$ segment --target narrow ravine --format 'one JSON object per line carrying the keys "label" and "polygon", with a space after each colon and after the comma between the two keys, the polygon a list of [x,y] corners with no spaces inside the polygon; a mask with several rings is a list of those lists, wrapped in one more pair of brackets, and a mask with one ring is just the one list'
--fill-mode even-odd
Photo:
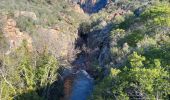
{"label": "narrow ravine", "polygon": [[[68,89],[64,89],[67,91],[65,92],[64,92],[66,97],[65,98],[66,100],[87,100],[87,98],[91,95],[93,90],[94,84],[95,79],[98,77],[97,70],[94,70],[92,67],[94,61],[92,60],[96,59],[99,63],[99,67],[100,65],[103,72],[103,76],[102,74],[101,78],[108,74],[108,70],[104,67],[106,60],[104,59],[109,59],[109,47],[108,34],[111,29],[112,29],[112,25],[108,24],[103,29],[92,32],[86,33],[82,32],[80,28],[78,33],[79,37],[76,41],[75,44],[75,49],[79,51],[80,52],[76,54],[76,57],[72,63],[72,67],[69,75],[67,76],[70,77],[66,80],[69,84],[69,88],[66,87],[68,86],[64,86]],[[98,49],[99,50],[95,50],[93,49],[95,48],[91,47],[91,43],[95,41],[93,35],[98,34],[96,33],[103,34],[100,36],[102,36],[104,33],[106,37],[101,37],[101,41],[103,42],[99,43],[102,45],[96,45]],[[67,81],[68,80],[70,81]],[[81,96],[81,99],[80,98]]]}
{"label": "narrow ravine", "polygon": [[86,34],[81,33],[79,29],[79,37],[77,42],[75,46],[75,49],[77,49],[81,52],[78,54],[77,53],[77,57],[73,63],[74,64],[72,64],[76,71],[75,76],[73,83],[72,90],[70,97],[71,100],[80,100],[80,96],[81,98],[81,100],[87,100],[87,97],[92,93],[93,85],[93,79],[88,73],[86,70],[87,70],[88,64],[87,66],[88,56],[86,51],[87,47],[87,41],[88,35]]}
{"label": "narrow ravine", "polygon": [[88,60],[88,56],[86,50],[87,42],[86,44],[88,36],[83,34],[79,33],[79,37],[76,42],[75,45],[75,49],[79,51],[79,52],[76,56],[75,60],[72,63],[72,68],[69,75],[67,77],[69,78],[65,81],[66,85],[72,85],[70,86],[65,86],[65,99],[68,100],[68,99],[71,100],[87,100],[88,96],[92,93],[93,87],[93,81],[94,81],[92,77],[91,77],[87,71],[88,66],[87,64]]}
{"label": "narrow ravine", "polygon": [[[108,52],[108,47],[105,47],[101,46],[98,51],[92,50],[94,49],[88,46],[90,45],[89,42],[92,42],[87,39],[93,39],[93,38],[89,36],[93,34],[94,33],[98,33],[95,31],[90,34],[90,30],[89,32],[84,32],[84,29],[81,29],[81,23],[80,26],[78,30],[78,38],[75,42],[75,50],[80,52],[77,53],[75,58],[71,65],[72,66],[66,79],[65,78],[64,90],[65,100],[87,100],[87,99],[92,93],[94,85],[94,81],[96,77],[97,73],[96,74],[92,68],[91,63],[95,54],[95,56],[97,59],[99,55],[100,60],[104,59],[106,55],[106,52]],[[84,2],[77,2],[85,12],[89,14],[96,13],[100,10],[106,6],[109,1],[110,0],[100,0],[96,1],[94,0],[90,0],[83,3]],[[99,33],[100,31],[103,32],[105,34],[107,34],[110,29],[110,24],[108,28],[108,26],[103,26],[106,27],[98,31]],[[103,61],[99,61],[103,64],[104,64]],[[108,43],[103,43],[103,45],[106,44]],[[102,55],[99,54],[101,51]],[[103,50],[101,49],[106,48]],[[83,22],[82,24],[84,24]],[[67,71],[66,73],[68,73]],[[103,52],[105,53],[102,53]],[[105,56],[102,56],[103,55]]]}

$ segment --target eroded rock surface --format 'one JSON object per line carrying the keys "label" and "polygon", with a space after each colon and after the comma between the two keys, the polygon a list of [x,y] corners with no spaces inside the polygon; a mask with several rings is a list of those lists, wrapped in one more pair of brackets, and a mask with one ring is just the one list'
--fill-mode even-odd
{"label": "eroded rock surface", "polygon": [[65,57],[69,59],[72,55],[71,53],[75,52],[74,51],[74,42],[77,37],[77,34],[73,33],[69,33],[69,34],[62,32],[63,31],[59,28],[55,29],[51,29],[39,27],[37,30],[37,35],[34,40],[36,49],[39,51],[43,50],[43,47],[49,48],[47,49],[58,58],[60,57],[65,58]]}
{"label": "eroded rock surface", "polygon": [[15,49],[21,46],[24,40],[27,41],[27,47],[29,51],[32,51],[33,47],[32,49],[32,38],[25,32],[21,32],[19,28],[16,27],[16,23],[17,24],[15,20],[13,19],[6,19],[6,21],[3,28],[3,32],[6,39],[7,37],[7,39],[9,43],[10,48],[8,49],[12,50],[10,49]]}
{"label": "eroded rock surface", "polygon": [[93,13],[97,12],[106,6],[107,4],[110,0],[72,0],[72,2],[77,3],[83,8],[84,12],[89,13]]}

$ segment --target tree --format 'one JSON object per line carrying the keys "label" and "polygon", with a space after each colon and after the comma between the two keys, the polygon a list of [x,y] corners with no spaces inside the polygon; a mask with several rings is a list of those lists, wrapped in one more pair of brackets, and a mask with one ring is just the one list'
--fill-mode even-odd
{"label": "tree", "polygon": [[146,60],[144,56],[139,55],[135,52],[128,57],[128,62],[130,63],[130,67],[124,67],[122,70],[116,69],[111,68],[111,70],[110,75],[103,80],[100,84],[96,86],[94,97],[96,100],[99,99],[104,100],[102,99],[112,100],[117,98],[118,99],[149,99],[147,98],[154,99],[158,98],[163,99],[168,98],[168,93],[169,95],[170,89],[168,88],[170,85],[168,79],[169,76],[167,71],[163,69],[160,65],[160,61],[157,59],[153,60],[155,61],[155,67],[144,66],[146,65],[142,62]]}
{"label": "tree", "polygon": [[133,54],[129,56],[129,62],[132,68],[133,67],[142,67],[143,65],[143,63],[141,62],[145,61],[145,57],[142,56],[137,54],[137,52],[133,52]]}

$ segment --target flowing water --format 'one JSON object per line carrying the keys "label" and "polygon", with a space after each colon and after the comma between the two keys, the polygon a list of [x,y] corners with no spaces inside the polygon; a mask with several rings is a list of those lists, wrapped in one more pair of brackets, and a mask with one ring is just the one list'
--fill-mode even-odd
{"label": "flowing water", "polygon": [[77,74],[76,75],[75,79],[73,83],[72,91],[71,96],[71,100],[87,100],[87,97],[90,96],[91,92],[92,94],[93,86],[93,80],[85,70],[79,70]]}
{"label": "flowing water", "polygon": [[[87,68],[87,64],[86,64],[88,59],[86,53],[82,48],[82,46],[86,44],[86,40],[87,36],[83,35],[82,37],[80,34],[80,37],[78,41],[78,45],[77,43],[76,48],[80,50],[81,51],[77,56],[73,63],[72,64],[73,68],[71,70],[69,75],[71,75],[74,77],[70,80],[74,81],[71,83],[71,90],[69,90],[68,95],[70,95],[66,97],[66,99],[73,100],[87,100],[88,96],[90,96],[92,94],[93,86],[93,78],[91,78],[89,74],[86,72]],[[67,71],[66,73],[68,73]],[[67,95],[66,93],[65,95]]]}

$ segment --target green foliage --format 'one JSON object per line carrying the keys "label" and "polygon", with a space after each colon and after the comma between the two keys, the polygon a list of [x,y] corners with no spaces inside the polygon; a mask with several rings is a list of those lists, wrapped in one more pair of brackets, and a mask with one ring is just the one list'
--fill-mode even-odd
{"label": "green foliage", "polygon": [[[38,100],[46,99],[50,96],[49,91],[55,87],[51,86],[54,82],[58,80],[58,75],[59,63],[55,57],[55,56],[51,54],[46,50],[40,53],[34,52],[34,51],[30,53],[26,45],[26,41],[24,41],[23,45],[15,51],[14,49],[10,54],[5,55],[6,49],[8,47],[7,43],[8,38],[4,38],[4,34],[6,34],[2,32],[3,25],[5,22],[6,14],[8,18],[16,19],[18,29],[23,32],[25,31],[31,35],[34,43],[35,41],[41,39],[37,35],[37,30],[40,28],[46,29],[48,30],[57,28],[57,31],[59,28],[60,33],[67,37],[66,33],[70,34],[74,33],[75,34],[79,26],[80,22],[85,20],[89,17],[85,14],[80,14],[75,11],[74,7],[69,4],[66,0],[7,0],[3,1],[0,1],[0,12],[1,16],[0,25],[0,62],[2,59],[3,65],[2,71],[4,78],[0,72],[0,100],[10,100],[15,98],[17,100],[24,100],[22,99],[31,100],[29,99]],[[37,19],[35,20],[24,15],[16,16],[16,12],[21,12],[19,11],[24,11],[25,13],[30,12],[35,13]],[[72,37],[68,37],[70,41]],[[58,99],[57,95],[54,99]],[[56,47],[51,47],[54,48]],[[1,66],[0,69],[1,71]],[[61,91],[56,91],[59,92]]]}
{"label": "green foliage", "polygon": [[111,32],[110,38],[114,38],[115,34],[125,34],[125,30],[121,29],[117,28],[119,29],[113,30]]}
{"label": "green foliage", "polygon": [[139,20],[136,20],[134,16],[130,15],[132,16],[127,17],[123,22],[119,24],[119,28],[123,29],[127,29],[135,22]]}
{"label": "green foliage", "polygon": [[129,60],[131,68],[132,67],[142,67],[143,65],[143,63],[141,62],[145,61],[145,57],[142,56],[137,54],[137,52],[133,52],[133,54],[129,56]]}
{"label": "green foliage", "polygon": [[144,35],[142,31],[140,30],[135,30],[132,32],[133,33],[126,36],[122,39],[119,41],[117,42],[122,45],[125,43],[128,43],[129,46],[136,47],[138,42],[142,40],[144,37]]}
{"label": "green foliage", "polygon": [[161,65],[163,65],[165,67],[170,65],[170,60],[169,62],[170,53],[169,55],[170,51],[169,52],[170,48],[170,45],[168,44],[165,45],[167,46],[155,47],[150,47],[144,54],[146,57],[150,62],[154,61],[154,59],[159,59],[161,63]]}
{"label": "green foliage", "polygon": [[2,32],[0,32],[0,52],[4,51],[4,49],[5,51],[8,46],[8,44]]}
{"label": "green foliage", "polygon": [[58,63],[55,57],[50,55],[49,54],[44,52],[44,53],[40,55],[38,61],[37,60],[36,78],[35,76],[36,83],[40,83],[36,85],[39,85],[39,87],[48,86],[46,85],[51,84],[58,79],[56,78],[57,74],[58,66],[57,68]]}
{"label": "green foliage", "polygon": [[112,92],[112,79],[113,79],[118,75],[116,74],[120,73],[120,70],[111,68],[110,71],[110,75],[108,77],[104,78],[102,82],[95,87],[94,94],[92,96],[93,99],[96,100],[113,100],[114,96]]}
{"label": "green foliage", "polygon": [[90,32],[91,27],[91,23],[89,22],[83,22],[85,23],[81,23],[80,26],[79,30],[81,33],[82,34],[86,34]]}
{"label": "green foliage", "polygon": [[161,3],[158,4],[147,9],[142,15],[142,19],[146,21],[147,21],[151,22],[147,24],[153,25],[152,24],[156,25],[165,26],[170,26],[170,7],[168,3],[166,4],[159,4]]}
{"label": "green foliage", "polygon": [[[148,4],[140,17],[136,17],[131,13],[137,8],[142,7],[143,0],[119,0],[113,5],[109,5],[98,13],[90,15],[90,18],[84,14],[77,14],[65,0],[5,0],[4,2],[0,2],[0,12],[7,13],[8,17],[13,18],[15,11],[30,11],[35,13],[37,17],[37,21],[30,18],[20,16],[16,18],[17,26],[21,31],[25,31],[28,33],[33,34],[39,26],[48,29],[55,28],[63,33],[70,33],[68,32],[76,33],[79,26],[81,34],[85,34],[92,35],[87,40],[88,54],[97,55],[102,52],[105,57],[105,52],[100,51],[108,44],[112,55],[106,62],[110,62],[111,57],[112,62],[106,66],[110,69],[109,75],[105,76],[103,80],[100,79],[103,78],[103,69],[95,63],[97,57],[91,62],[96,64],[89,64],[94,71],[94,76],[96,75],[97,82],[92,98],[94,100],[115,100],[154,99],[167,99],[170,94],[170,71],[170,59],[169,31],[170,21],[170,7],[168,3],[166,4],[159,2],[159,0],[152,0],[152,5]],[[47,99],[50,95],[49,91],[53,88],[52,84],[57,80],[59,65],[57,59],[46,50],[40,53],[31,52],[26,48],[27,42],[23,40],[23,45],[18,49],[8,55],[2,54],[0,56],[0,99],[5,100],[10,100],[14,99],[19,100],[42,100]],[[127,14],[110,19],[119,8],[124,8]],[[5,48],[6,41],[0,29],[0,49]],[[0,21],[0,26],[3,27],[3,25]],[[38,39],[35,34],[34,39]],[[79,23],[83,20],[82,24]],[[58,100],[58,97],[54,98]],[[86,20],[90,21],[85,22]]]}
{"label": "green foliage", "polygon": [[[126,18],[124,22],[120,23],[118,29],[114,29],[111,33],[110,38],[111,36],[111,43],[112,61],[113,61],[110,65],[111,70],[110,75],[105,77],[100,83],[96,85],[92,98],[95,100],[125,100],[148,99],[162,99],[164,100],[169,99],[170,91],[170,80],[169,82],[170,76],[169,68],[170,64],[169,57],[170,52],[169,43],[169,30],[167,29],[169,25],[170,7],[168,3],[167,4],[161,3],[157,1],[159,3],[155,3],[152,5],[147,7],[140,17],[131,16],[128,18]],[[119,29],[124,29],[124,32],[119,32]],[[124,48],[128,48],[125,53]],[[121,67],[125,65],[127,67]],[[112,69],[113,67],[118,69]],[[112,45],[112,41],[113,43],[115,45]],[[127,43],[129,45],[124,45]]]}
{"label": "green foliage", "polygon": [[[137,92],[144,96],[142,98],[150,98],[154,99],[158,96],[160,97],[158,98],[168,98],[168,94],[170,91],[168,88],[170,85],[168,80],[169,76],[167,71],[164,70],[164,68],[160,67],[160,63],[159,60],[155,59],[155,67],[143,66],[145,65],[141,62],[145,60],[145,57],[139,55],[135,52],[128,58],[131,65],[131,68],[125,67],[121,71],[117,69],[111,69],[110,75],[103,80],[99,85],[97,85],[93,97],[96,100],[99,98],[101,98],[101,100],[105,99],[109,100],[117,98],[127,100],[125,99],[129,100],[131,98],[141,99],[137,95],[133,95],[128,92],[130,88],[131,92]],[[164,93],[164,95],[155,95],[159,92],[159,94]]]}
{"label": "green foliage", "polygon": [[[17,100],[24,100],[22,99],[29,100],[31,99],[36,100],[42,100],[49,96],[49,89],[51,88],[50,86],[53,82],[57,80],[58,73],[57,70],[59,69],[58,64],[58,63],[55,57],[51,55],[47,52],[43,52],[42,54],[38,55],[34,55],[28,51],[26,47],[27,43],[25,42],[24,42],[22,47],[17,50],[14,54],[8,56],[3,57],[2,62],[4,70],[2,70],[2,73],[0,73],[0,83],[0,88],[2,89],[0,95],[1,99],[4,100],[10,100],[15,98]],[[40,94],[36,91],[39,91],[44,94],[40,95],[38,95]],[[0,70],[1,72],[1,68]]]}
{"label": "green foliage", "polygon": [[16,19],[17,25],[17,26],[21,31],[25,31],[29,33],[29,34],[33,34],[35,30],[36,26],[35,27],[36,23],[33,19],[25,17],[21,17],[23,16],[20,17]]}

